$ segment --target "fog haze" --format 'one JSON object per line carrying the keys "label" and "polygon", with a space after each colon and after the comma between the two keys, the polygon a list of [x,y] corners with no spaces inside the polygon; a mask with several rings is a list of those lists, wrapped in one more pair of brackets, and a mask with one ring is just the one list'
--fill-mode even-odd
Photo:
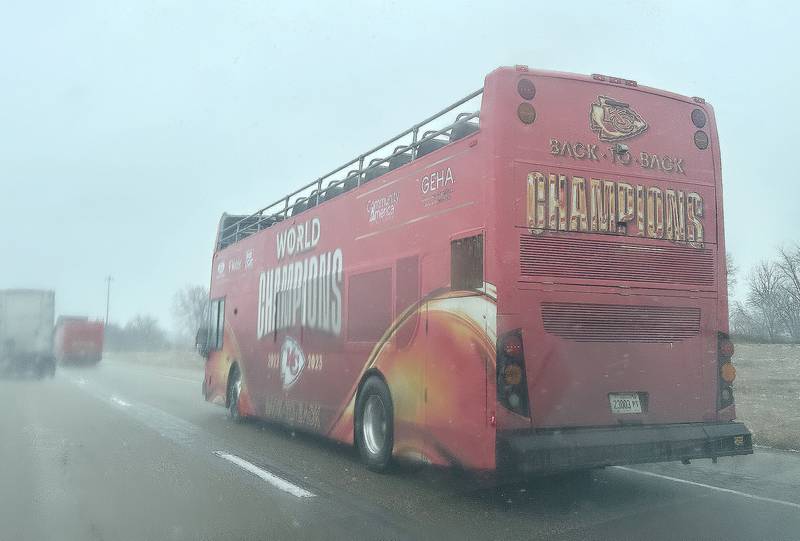
{"label": "fog haze", "polygon": [[595,2],[562,4],[521,2],[486,3],[412,2],[361,5],[344,11],[340,5],[254,2],[97,2],[4,2],[0,7],[0,203],[2,214],[0,287],[39,287],[56,289],[58,312],[103,317],[105,310],[105,275],[112,275],[111,321],[123,323],[137,313],[151,313],[170,326],[172,294],[185,284],[208,284],[216,225],[222,212],[248,213],[264,206],[481,86],[484,76],[496,66],[517,64],[576,73],[603,73],[634,79],[643,84],[709,100],[715,107],[721,144],[728,248],[744,271],[782,244],[798,239],[800,189],[791,163],[798,139],[796,54],[800,44],[794,22],[800,13],[796,3]]}

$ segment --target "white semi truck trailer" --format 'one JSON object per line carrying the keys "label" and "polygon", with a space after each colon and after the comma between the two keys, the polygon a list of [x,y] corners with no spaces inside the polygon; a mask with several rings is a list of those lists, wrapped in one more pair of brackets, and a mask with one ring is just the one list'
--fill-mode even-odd
{"label": "white semi truck trailer", "polygon": [[55,293],[49,290],[21,289],[0,289],[0,374],[9,375],[31,375],[41,378],[55,374],[55,364],[53,352],[53,340]]}

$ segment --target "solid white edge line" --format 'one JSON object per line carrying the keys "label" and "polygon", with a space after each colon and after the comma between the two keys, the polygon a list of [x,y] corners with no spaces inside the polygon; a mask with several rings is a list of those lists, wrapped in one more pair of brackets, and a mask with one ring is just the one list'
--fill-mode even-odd
{"label": "solid white edge line", "polygon": [[316,495],[259,467],[237,456],[221,451],[214,451],[215,455],[228,461],[253,474],[281,490],[299,498],[310,498]]}
{"label": "solid white edge line", "polygon": [[796,449],[790,448],[788,449],[769,446],[765,445],[753,444],[753,447],[757,449],[764,449],[780,453],[796,453],[800,454],[800,449]]}
{"label": "solid white edge line", "polygon": [[708,489],[720,492],[731,494],[750,499],[800,509],[800,504],[792,502],[755,495],[735,490],[715,486],[688,480],[626,467],[622,466],[616,466],[613,468],[642,475],[667,480],[674,482]]}

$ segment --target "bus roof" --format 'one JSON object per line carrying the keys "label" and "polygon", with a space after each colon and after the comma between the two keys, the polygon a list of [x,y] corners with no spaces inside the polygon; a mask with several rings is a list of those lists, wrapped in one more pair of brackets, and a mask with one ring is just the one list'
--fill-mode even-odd
{"label": "bus roof", "polygon": [[[249,215],[244,216],[223,214],[220,223],[216,249],[220,250],[272,225],[359,186],[448,144],[478,132],[480,111],[458,113],[453,122],[437,129],[423,130],[441,122],[444,116],[484,93],[481,88],[416,124],[313,181],[290,193],[271,204]],[[377,157],[367,162],[368,158],[410,138],[407,144],[399,144],[384,157]],[[343,178],[333,179],[352,167]],[[296,198],[291,205],[292,198]]]}
{"label": "bus roof", "polygon": [[502,71],[512,70],[533,75],[544,76],[552,78],[559,78],[575,80],[594,83],[602,83],[614,87],[622,86],[635,89],[639,91],[690,103],[708,104],[703,97],[691,97],[673,92],[643,85],[634,80],[600,74],[594,74],[588,75],[550,70],[529,69],[526,65],[518,65],[513,68],[505,67],[498,68],[491,73]]}

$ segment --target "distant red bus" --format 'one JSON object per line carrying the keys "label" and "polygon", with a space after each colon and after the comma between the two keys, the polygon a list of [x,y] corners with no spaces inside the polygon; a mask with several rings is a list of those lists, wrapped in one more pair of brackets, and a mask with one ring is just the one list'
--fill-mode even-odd
{"label": "distant red bus", "polygon": [[59,364],[97,364],[102,358],[104,335],[104,324],[100,321],[90,321],[87,317],[71,316],[60,316],[57,321],[54,336],[54,354]]}
{"label": "distant red bus", "polygon": [[713,109],[707,102],[641,86],[631,80],[540,71],[519,66],[492,71],[480,90],[266,208],[247,216],[222,215],[212,264],[211,323],[204,348],[208,357],[203,390],[207,400],[226,405],[234,418],[249,416],[271,419],[355,445],[369,467],[382,471],[394,457],[479,470],[511,469],[531,474],[621,464],[716,457],[752,453],[751,434],[734,416],[732,345],[729,341],[720,159]]}

